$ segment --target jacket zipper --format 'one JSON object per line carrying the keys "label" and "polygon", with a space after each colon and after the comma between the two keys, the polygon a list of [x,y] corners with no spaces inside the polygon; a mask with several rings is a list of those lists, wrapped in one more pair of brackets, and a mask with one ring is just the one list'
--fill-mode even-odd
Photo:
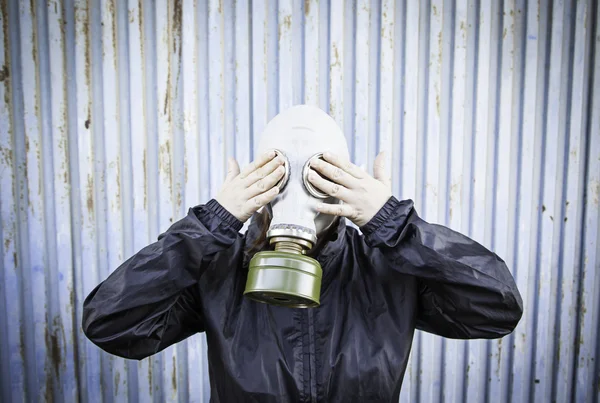
{"label": "jacket zipper", "polygon": [[307,308],[308,320],[309,349],[309,377],[310,399],[310,403],[317,403],[316,371],[316,367],[315,363],[316,359],[315,346],[314,321],[314,314],[312,308]]}

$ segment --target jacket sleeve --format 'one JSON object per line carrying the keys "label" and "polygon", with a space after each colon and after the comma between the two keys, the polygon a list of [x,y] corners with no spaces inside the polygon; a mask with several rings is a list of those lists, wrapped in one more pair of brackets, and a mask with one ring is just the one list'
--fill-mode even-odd
{"label": "jacket sleeve", "polygon": [[415,277],[419,286],[418,295],[417,329],[449,338],[462,339],[489,339],[502,337],[512,332],[522,317],[522,299],[514,280],[505,263],[502,259],[473,240],[444,226],[430,224],[419,218],[411,200],[399,201],[392,196],[371,221],[361,228],[367,245],[378,248],[394,270]]}
{"label": "jacket sleeve", "polygon": [[83,306],[82,325],[85,335],[96,345],[109,353],[126,358],[141,359],[154,354],[204,329],[201,311],[198,281],[218,252],[227,250],[240,236],[239,231],[243,224],[213,199],[206,204],[190,209],[187,216],[174,224],[153,243],[147,246],[126,261],[93,290],[85,300]]}

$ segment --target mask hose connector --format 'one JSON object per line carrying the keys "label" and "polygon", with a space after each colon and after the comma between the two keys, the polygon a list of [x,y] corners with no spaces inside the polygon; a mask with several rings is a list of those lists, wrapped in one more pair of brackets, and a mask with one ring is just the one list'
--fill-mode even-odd
{"label": "mask hose connector", "polygon": [[281,236],[270,238],[269,243],[274,246],[274,250],[277,251],[286,252],[296,254],[301,254],[303,255],[313,247],[312,243],[308,241],[296,238],[290,237]]}

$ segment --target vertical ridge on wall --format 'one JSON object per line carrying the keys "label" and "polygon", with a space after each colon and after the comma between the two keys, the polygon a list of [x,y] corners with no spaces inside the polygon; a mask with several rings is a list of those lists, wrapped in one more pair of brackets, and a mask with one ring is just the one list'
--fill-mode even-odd
{"label": "vertical ridge on wall", "polygon": [[206,335],[198,334],[140,362],[108,355],[89,342],[81,328],[82,305],[87,295],[126,259],[153,241],[192,207],[210,200],[221,187],[230,155],[243,167],[253,160],[262,129],[279,111],[300,102],[317,105],[329,113],[345,132],[353,162],[371,173],[377,153],[387,151],[394,196],[414,201],[417,213],[426,220],[462,232],[498,254],[514,275],[526,309],[515,332],[499,340],[452,340],[416,331],[399,401],[597,401],[600,395],[599,329],[600,303],[599,195],[600,191],[600,51],[600,9],[596,2],[505,0],[493,3],[476,0],[379,1],[349,0],[328,2],[280,0],[225,1],[69,0],[19,2],[0,0],[0,323],[0,401],[210,401]]}
{"label": "vertical ridge on wall", "polygon": [[[600,396],[600,392],[597,387],[600,383],[600,341],[598,341],[598,328],[600,321],[600,265],[600,243],[597,239],[600,235],[599,216],[600,193],[600,125],[600,92],[590,91],[587,95],[585,125],[587,152],[584,178],[583,219],[579,277],[580,275],[578,302],[578,329],[575,340],[576,360],[576,380],[573,384],[574,396],[577,401],[597,400]],[[593,3],[586,8],[587,19],[583,25],[589,32],[585,38],[590,41],[586,55],[590,59],[589,74],[586,80],[589,88],[600,88],[600,7]]]}

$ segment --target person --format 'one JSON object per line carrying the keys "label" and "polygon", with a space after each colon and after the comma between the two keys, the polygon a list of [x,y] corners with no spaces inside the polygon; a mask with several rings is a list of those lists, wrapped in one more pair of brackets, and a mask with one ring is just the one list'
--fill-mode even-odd
{"label": "person", "polygon": [[[84,302],[82,325],[86,336],[102,350],[120,357],[141,360],[199,332],[206,333],[212,402],[398,402],[415,329],[454,339],[494,339],[510,334],[522,317],[522,299],[512,276],[503,259],[473,240],[446,227],[421,220],[412,201],[393,197],[382,154],[376,158],[372,176],[349,161],[344,135],[329,115],[314,107],[299,105],[282,112],[267,125],[259,147],[259,157],[241,171],[234,159],[229,161],[229,171],[218,196],[189,210],[187,215],[117,268],[88,295]],[[318,307],[298,308],[258,302],[244,296],[249,263],[254,255],[270,248],[266,231],[276,222],[313,227],[319,240],[305,254],[318,262],[323,272]],[[307,192],[308,182],[327,196],[317,199]],[[319,154],[305,170],[307,157]],[[346,225],[344,216],[358,227]],[[249,219],[247,232],[239,232]]]}

